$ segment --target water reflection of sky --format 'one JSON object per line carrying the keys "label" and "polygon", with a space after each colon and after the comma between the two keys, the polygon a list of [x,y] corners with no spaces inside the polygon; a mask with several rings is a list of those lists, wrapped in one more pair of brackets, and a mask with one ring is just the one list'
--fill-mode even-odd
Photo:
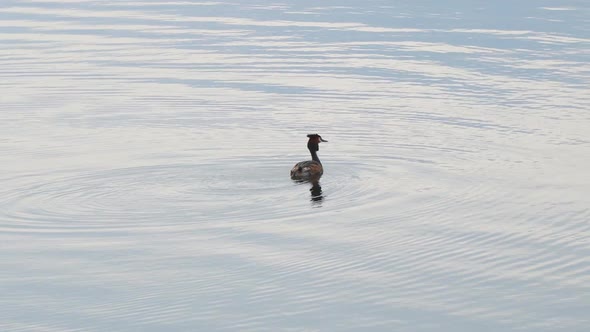
{"label": "water reflection of sky", "polygon": [[[113,330],[112,320],[124,330],[263,330],[267,328],[303,330],[472,330],[487,326],[495,330],[574,331],[586,328],[588,261],[588,195],[590,75],[589,6],[581,1],[419,1],[399,3],[388,1],[296,1],[286,2],[5,0],[0,8],[0,152],[7,157],[1,164],[0,215],[1,269],[0,329],[11,331],[48,330]],[[330,141],[319,152],[327,170],[321,181],[321,205],[311,184],[294,185],[287,176],[292,163],[307,158],[305,134],[317,131]]]}

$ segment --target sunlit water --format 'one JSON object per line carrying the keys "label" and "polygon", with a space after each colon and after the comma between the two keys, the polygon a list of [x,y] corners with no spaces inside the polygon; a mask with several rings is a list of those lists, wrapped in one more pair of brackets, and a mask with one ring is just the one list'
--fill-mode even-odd
{"label": "sunlit water", "polygon": [[[332,1],[224,1],[2,0],[0,14],[0,331],[587,331],[590,321],[590,7],[586,1]],[[305,134],[318,132],[327,140],[318,151],[326,172],[317,186],[291,181],[288,173],[294,163],[309,158]]]}

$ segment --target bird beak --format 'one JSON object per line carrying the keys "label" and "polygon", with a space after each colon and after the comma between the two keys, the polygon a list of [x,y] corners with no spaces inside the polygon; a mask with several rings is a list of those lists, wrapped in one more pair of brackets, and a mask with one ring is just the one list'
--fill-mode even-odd
{"label": "bird beak", "polygon": [[328,142],[328,141],[323,139],[323,137],[322,139],[320,135],[320,141],[323,142]]}

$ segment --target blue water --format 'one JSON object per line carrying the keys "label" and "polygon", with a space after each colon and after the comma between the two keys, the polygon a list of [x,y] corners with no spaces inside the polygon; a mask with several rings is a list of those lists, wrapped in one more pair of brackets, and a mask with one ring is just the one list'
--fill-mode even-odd
{"label": "blue water", "polygon": [[[4,0],[0,6],[0,313],[0,331],[586,331],[590,325],[590,114],[590,5],[583,1],[418,1],[398,3],[389,1],[182,1]],[[292,165],[309,157],[306,134],[317,132],[327,139],[318,152],[326,171],[318,184],[294,182],[288,176]]]}

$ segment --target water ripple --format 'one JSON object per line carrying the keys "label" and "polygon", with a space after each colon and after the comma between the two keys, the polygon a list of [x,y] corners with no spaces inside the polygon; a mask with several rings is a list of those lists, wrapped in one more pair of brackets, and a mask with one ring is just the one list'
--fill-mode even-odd
{"label": "water ripple", "polygon": [[[590,163],[589,124],[587,5],[555,2],[550,6],[502,2],[470,6],[450,6],[432,1],[421,4],[353,1],[337,6],[308,1],[282,3],[194,1],[5,0],[0,10],[0,88],[0,151],[5,158],[1,162],[0,217],[1,266],[0,331],[26,331],[185,330],[340,330],[468,331],[479,330],[575,331],[587,328],[587,282],[590,271],[590,207],[587,168]],[[330,141],[319,152],[326,171],[318,184],[291,181],[288,172],[295,162],[308,158],[304,135],[317,131]]]}
{"label": "water ripple", "polygon": [[[11,179],[12,186],[19,187],[20,191],[6,192],[0,197],[3,203],[2,216],[6,222],[2,225],[5,230],[60,228],[82,231],[86,228],[111,228],[146,227],[155,225],[170,226],[181,224],[237,218],[243,221],[252,220],[273,220],[295,215],[300,216],[312,213],[307,209],[308,183],[295,183],[287,178],[291,161],[276,158],[247,161],[240,159],[214,163],[157,165],[86,172],[72,171],[59,174],[30,174]],[[376,177],[384,176],[382,169],[363,164],[336,164],[330,175],[323,181],[325,201],[332,209],[345,209],[355,207],[346,202],[356,201],[355,205],[361,207],[368,203],[388,199],[377,186]],[[229,204],[233,209],[227,210]]]}

